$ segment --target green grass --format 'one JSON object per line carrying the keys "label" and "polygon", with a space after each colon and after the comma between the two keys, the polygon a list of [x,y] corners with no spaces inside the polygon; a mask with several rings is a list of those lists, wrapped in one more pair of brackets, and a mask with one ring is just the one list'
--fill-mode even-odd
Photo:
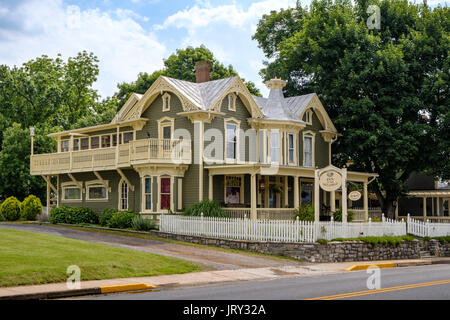
{"label": "green grass", "polygon": [[113,230],[93,228],[87,225],[85,226],[77,226],[57,225],[53,224],[50,226],[54,227],[71,228],[73,229],[86,231],[113,234],[123,236],[130,237],[153,240],[183,245],[201,248],[233,253],[244,254],[244,255],[258,257],[274,259],[282,261],[292,261],[301,262],[302,260],[289,257],[268,254],[245,250],[239,249],[227,248],[223,248],[210,245],[199,244],[177,240],[170,239],[153,235],[149,233],[136,233]]}
{"label": "green grass", "polygon": [[202,271],[203,267],[198,264],[175,258],[144,252],[136,251],[78,240],[17,230],[0,229],[0,287],[10,286],[39,284],[59,282],[65,282],[69,276],[65,273],[69,265],[79,265],[81,272],[81,280],[91,280],[175,274]]}

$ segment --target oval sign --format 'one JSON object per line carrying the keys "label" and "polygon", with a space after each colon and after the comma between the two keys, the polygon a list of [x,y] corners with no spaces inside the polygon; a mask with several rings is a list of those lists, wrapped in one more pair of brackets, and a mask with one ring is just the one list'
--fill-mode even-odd
{"label": "oval sign", "polygon": [[356,201],[360,199],[361,197],[361,192],[357,191],[354,191],[350,192],[348,196],[349,200],[354,201]]}
{"label": "oval sign", "polygon": [[333,170],[329,170],[322,173],[319,178],[319,184],[322,189],[326,191],[334,191],[340,188],[342,183],[342,176],[337,172]]}

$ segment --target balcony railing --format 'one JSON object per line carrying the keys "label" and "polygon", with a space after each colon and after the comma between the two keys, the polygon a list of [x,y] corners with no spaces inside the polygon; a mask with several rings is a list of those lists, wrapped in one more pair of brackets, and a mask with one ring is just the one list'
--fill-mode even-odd
{"label": "balcony railing", "polygon": [[45,174],[75,172],[102,170],[106,170],[124,167],[128,167],[134,164],[157,163],[183,163],[187,164],[191,163],[191,144],[190,140],[175,139],[143,139],[134,141],[114,147],[57,153],[32,155],[31,158],[30,170],[32,174]]}

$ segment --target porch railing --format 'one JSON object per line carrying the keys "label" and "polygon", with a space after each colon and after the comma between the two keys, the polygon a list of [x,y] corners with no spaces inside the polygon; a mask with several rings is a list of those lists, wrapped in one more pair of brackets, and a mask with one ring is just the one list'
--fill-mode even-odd
{"label": "porch railing", "polygon": [[[294,215],[295,209],[291,208],[257,208],[257,219],[276,220],[294,220]],[[223,208],[223,209],[229,218],[250,218],[251,212],[251,208]]]}
{"label": "porch railing", "polygon": [[57,153],[32,155],[30,162],[30,170],[32,174],[42,174],[66,172],[74,172],[98,170],[113,169],[117,167],[124,167],[140,163],[191,163],[191,144],[190,140],[176,139],[143,139],[134,141],[114,147],[84,150]]}

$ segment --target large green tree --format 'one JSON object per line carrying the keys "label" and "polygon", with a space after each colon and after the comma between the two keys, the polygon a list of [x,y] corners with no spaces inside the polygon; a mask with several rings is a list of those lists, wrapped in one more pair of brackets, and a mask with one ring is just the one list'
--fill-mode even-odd
{"label": "large green tree", "polygon": [[[413,4],[405,0],[354,1],[338,0],[314,0],[309,8],[299,7],[271,13],[261,18],[254,36],[270,62],[266,62],[261,74],[266,80],[274,76],[281,77],[289,81],[284,91],[287,96],[314,92],[318,93],[337,128],[344,135],[333,145],[335,164],[342,165],[352,160],[352,169],[379,173],[379,178],[371,186],[385,212],[392,216],[394,209],[393,202],[405,192],[404,183],[413,171],[425,171],[444,178],[450,177],[449,164],[450,153],[449,142],[449,86],[450,10],[446,7],[429,8],[426,4]],[[381,29],[369,29],[366,23],[370,15],[367,11],[369,5],[377,5],[380,9]]]}
{"label": "large green tree", "polygon": [[[179,49],[174,53],[164,60],[164,69],[155,71],[150,74],[144,72],[139,74],[137,80],[131,83],[122,83],[118,84],[119,91],[116,96],[119,100],[119,108],[122,106],[133,92],[142,94],[146,92],[147,90],[160,75],[162,75],[178,79],[194,82],[196,81],[195,72],[195,62],[202,60],[207,60],[212,63],[210,79],[215,80],[234,76],[238,75],[231,65],[225,66],[216,59],[211,51],[203,45],[199,47],[188,47],[184,49]],[[261,95],[253,82],[242,79],[251,93],[255,95]]]}

